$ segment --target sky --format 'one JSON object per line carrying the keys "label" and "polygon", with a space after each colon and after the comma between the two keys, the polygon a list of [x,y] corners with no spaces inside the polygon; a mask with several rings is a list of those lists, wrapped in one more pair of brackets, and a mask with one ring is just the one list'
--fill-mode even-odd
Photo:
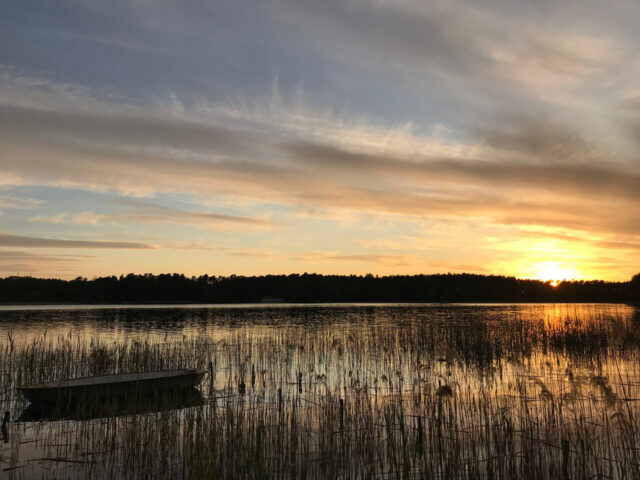
{"label": "sky", "polygon": [[343,274],[493,273],[527,278],[628,280],[640,267],[640,1],[611,0],[520,1],[422,0],[165,0],[57,1],[0,2],[0,276],[19,275],[66,278],[143,273],[179,272],[189,275],[252,275],[313,272]]}

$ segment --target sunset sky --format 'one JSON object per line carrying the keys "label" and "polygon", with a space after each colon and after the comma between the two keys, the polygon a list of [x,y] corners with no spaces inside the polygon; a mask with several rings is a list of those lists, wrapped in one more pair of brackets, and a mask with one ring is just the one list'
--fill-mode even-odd
{"label": "sunset sky", "polygon": [[345,274],[492,273],[522,277],[628,280],[640,267],[640,1],[541,1],[307,0],[81,1],[0,2],[0,276],[25,275],[68,278],[133,272],[240,275],[316,272]]}

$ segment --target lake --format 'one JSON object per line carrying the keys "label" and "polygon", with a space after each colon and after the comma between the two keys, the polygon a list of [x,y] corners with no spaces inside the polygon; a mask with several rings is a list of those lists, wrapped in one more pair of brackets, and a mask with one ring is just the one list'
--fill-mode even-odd
{"label": "lake", "polygon": [[[10,412],[0,450],[0,469],[6,478],[558,478],[637,478],[640,473],[640,312],[634,307],[615,304],[548,304],[284,305],[192,305],[0,307],[0,336],[1,412]],[[70,377],[174,368],[200,368],[209,371],[198,390],[176,398],[152,399],[125,405],[89,405],[53,411],[34,411],[17,391],[18,386]]]}

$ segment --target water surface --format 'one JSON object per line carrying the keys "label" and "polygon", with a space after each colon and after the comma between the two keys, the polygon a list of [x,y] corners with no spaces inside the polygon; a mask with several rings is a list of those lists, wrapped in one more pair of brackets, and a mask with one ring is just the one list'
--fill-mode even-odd
{"label": "water surface", "polygon": [[[271,476],[368,476],[408,469],[412,475],[439,474],[462,462],[468,465],[457,478],[523,475],[536,466],[550,472],[570,466],[573,473],[603,472],[615,479],[638,468],[620,434],[635,435],[635,424],[615,423],[624,416],[637,419],[640,382],[640,313],[632,307],[614,304],[386,305],[250,305],[218,306],[190,305],[3,307],[0,311],[0,372],[2,376],[2,411],[10,411],[11,421],[0,453],[3,469],[12,478],[35,478],[132,477],[144,472],[166,478],[204,475],[260,477],[258,468],[267,468]],[[15,389],[28,383],[97,374],[185,367],[211,370],[195,399],[180,399],[107,413],[36,416],[23,414],[28,406]],[[490,459],[498,453],[512,457],[510,466],[501,467]],[[530,468],[522,463],[522,451],[533,449]],[[594,438],[588,449],[578,443],[585,432]],[[209,458],[193,452],[203,448],[212,449]],[[245,445],[250,460],[237,451],[237,445]],[[132,449],[140,453],[134,460],[122,453]],[[205,440],[213,431],[221,437],[214,442]],[[443,452],[455,447],[457,453],[449,459]]]}

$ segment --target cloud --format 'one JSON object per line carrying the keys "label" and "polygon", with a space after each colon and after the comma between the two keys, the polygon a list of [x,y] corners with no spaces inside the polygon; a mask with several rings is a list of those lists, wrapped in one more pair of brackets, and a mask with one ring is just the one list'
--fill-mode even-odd
{"label": "cloud", "polygon": [[405,267],[415,265],[415,260],[412,256],[402,255],[370,254],[356,254],[352,255],[330,255],[325,257],[327,260],[334,261],[374,263],[388,266],[399,267]]}
{"label": "cloud", "polygon": [[59,275],[62,273],[72,275],[80,269],[83,263],[93,258],[85,255],[53,255],[30,252],[26,252],[21,250],[12,250],[0,249],[0,272],[11,275],[14,274],[46,274],[50,275],[53,270]]}
{"label": "cloud", "polygon": [[83,145],[105,146],[110,149],[122,148],[127,151],[143,148],[147,151],[162,151],[169,150],[177,156],[186,151],[193,152],[203,151],[210,154],[214,153],[220,156],[248,152],[253,141],[252,134],[175,118],[159,118],[128,111],[125,107],[118,115],[107,112],[98,115],[84,112],[80,113],[3,105],[0,109],[0,127],[4,137],[16,138],[39,137],[46,139],[55,139]]}
{"label": "cloud", "polygon": [[[457,184],[466,182],[483,186],[522,188],[568,194],[577,194],[588,197],[595,195],[623,196],[635,201],[640,200],[640,173],[628,171],[613,167],[608,168],[584,163],[570,163],[564,158],[535,155],[537,162],[517,162],[510,160],[491,161],[480,159],[440,158],[413,156],[412,161],[402,158],[347,151],[333,146],[300,142],[284,145],[283,149],[299,161],[316,170],[324,170],[334,174],[357,175],[362,172],[389,178],[398,177],[408,179],[419,177],[423,181],[442,182]],[[515,147],[527,151],[544,149],[535,146],[534,142],[544,143],[544,137],[536,140],[529,138],[518,140],[514,138],[510,139],[507,152]],[[553,146],[548,145],[544,147],[545,152]],[[494,148],[499,142],[494,139]]]}
{"label": "cloud", "polygon": [[[617,166],[578,162],[570,153],[577,155],[589,149],[579,136],[569,137],[566,143],[556,148],[562,159],[548,158],[554,147],[525,135],[527,122],[501,135],[485,129],[490,145],[469,150],[471,157],[453,156],[419,152],[403,143],[374,147],[366,143],[346,148],[331,142],[331,136],[324,142],[297,139],[268,141],[246,134],[257,142],[244,152],[242,142],[221,143],[221,151],[216,150],[216,142],[195,144],[203,151],[186,151],[191,136],[179,126],[174,134],[165,136],[163,149],[147,148],[123,136],[120,143],[111,141],[109,136],[99,142],[102,124],[87,122],[84,131],[62,121],[53,128],[55,134],[48,135],[46,123],[39,126],[37,137],[26,141],[4,131],[0,133],[1,165],[5,171],[30,183],[117,191],[137,195],[164,192],[187,192],[205,196],[225,195],[298,207],[346,209],[357,211],[377,211],[406,215],[469,216],[488,218],[500,223],[555,226],[563,223],[572,228],[630,233],[638,233],[637,204],[640,200],[640,174]],[[99,214],[89,212],[75,219],[84,222],[116,221],[215,223],[260,226],[270,225],[268,220],[206,212],[185,212],[137,205],[145,211]],[[245,132],[226,129],[225,138],[240,139]],[[105,125],[127,125],[126,115],[120,120],[110,119]],[[40,112],[23,108],[24,121],[32,114],[40,119]],[[607,211],[612,208],[618,213],[613,219]],[[173,123],[169,120],[163,127],[171,131]],[[521,152],[515,157],[526,157],[516,162],[513,151]],[[542,132],[551,131],[556,127],[542,127]],[[415,137],[410,145],[419,144]],[[231,144],[236,154],[230,155]],[[421,143],[430,144],[426,137]]]}
{"label": "cloud", "polygon": [[13,195],[0,195],[0,208],[10,209],[29,210],[34,209],[40,206],[42,202],[36,199],[29,198],[25,198]]}
{"label": "cloud", "polygon": [[34,237],[8,234],[0,234],[0,246],[5,247],[40,248],[63,248],[86,249],[153,249],[153,246],[147,244],[136,242],[100,241],[78,240],[55,239]]}
{"label": "cloud", "polygon": [[520,235],[524,237],[529,237],[541,239],[548,239],[559,240],[564,242],[580,244],[589,244],[602,249],[621,250],[640,250],[640,236],[632,237],[634,236],[620,238],[615,236],[608,239],[604,239],[600,237],[593,238],[588,236],[549,231],[527,230],[521,230]]}
{"label": "cloud", "polygon": [[40,214],[34,216],[28,219],[28,221],[33,222],[38,222],[56,224],[68,223],[67,218],[68,214],[60,212],[62,213],[57,213],[49,216]]}
{"label": "cloud", "polygon": [[286,256],[282,253],[270,249],[252,248],[245,248],[241,249],[237,249],[229,253],[234,257],[267,260],[281,260]]}
{"label": "cloud", "polygon": [[548,165],[557,162],[583,164],[603,159],[604,154],[597,151],[596,146],[584,138],[578,130],[553,119],[547,119],[533,118],[520,115],[509,115],[502,119],[495,119],[490,123],[477,128],[474,133],[480,141],[497,153],[504,157],[541,161]]}
{"label": "cloud", "polygon": [[464,264],[446,263],[434,262],[429,265],[433,268],[436,268],[446,270],[447,272],[454,271],[458,272],[477,273],[483,273],[487,274],[492,273],[490,269],[482,266],[470,264]]}
{"label": "cloud", "polygon": [[175,223],[184,223],[201,224],[213,226],[217,224],[226,224],[241,225],[253,227],[263,227],[276,226],[277,223],[267,219],[252,217],[209,212],[193,211],[187,211],[130,199],[121,199],[116,202],[117,204],[133,208],[134,212],[119,214],[109,214],[108,218],[117,220],[121,219],[153,223],[162,223],[166,222]]}
{"label": "cloud", "polygon": [[595,242],[597,246],[608,249],[621,250],[636,251],[640,251],[640,239],[633,241],[615,240]]}
{"label": "cloud", "polygon": [[[452,272],[490,272],[487,268],[478,265],[441,261],[433,261],[416,255],[404,254],[327,254],[321,255],[316,251],[314,254],[317,259],[319,255],[326,260],[333,262],[358,263],[371,263],[386,267],[418,269],[425,269]],[[311,257],[311,254],[303,255],[301,258]]]}
{"label": "cloud", "polygon": [[[307,0],[274,0],[266,3],[274,18],[280,19],[310,38],[326,55],[350,65],[356,64],[423,90],[425,82],[442,90],[445,79],[464,95],[463,90],[471,87],[478,93],[489,94],[498,101],[516,93],[520,95],[527,91],[539,98],[545,93],[548,100],[557,92],[548,92],[549,88],[571,88],[588,78],[607,75],[607,66],[617,59],[616,31],[602,23],[599,31],[582,21],[586,10],[555,2],[552,10],[540,4],[534,13],[528,8],[526,15],[512,4],[479,5],[470,1],[438,1],[428,3],[405,1],[394,2],[329,0],[322,2]],[[572,20],[571,28],[564,22],[551,19]]]}
{"label": "cloud", "polygon": [[13,260],[11,261],[39,260],[53,262],[59,262],[80,261],[93,257],[85,255],[51,255],[28,252],[20,250],[8,250],[2,249],[0,252],[0,261]]}
{"label": "cloud", "polygon": [[31,222],[39,222],[57,224],[97,225],[104,222],[113,224],[128,223],[175,224],[193,225],[213,229],[223,228],[227,226],[255,228],[263,228],[276,226],[276,223],[266,219],[209,212],[187,211],[139,201],[130,199],[121,199],[112,203],[121,206],[127,207],[133,211],[113,213],[98,213],[90,211],[85,211],[77,213],[61,212],[49,216],[40,214],[27,219]]}

